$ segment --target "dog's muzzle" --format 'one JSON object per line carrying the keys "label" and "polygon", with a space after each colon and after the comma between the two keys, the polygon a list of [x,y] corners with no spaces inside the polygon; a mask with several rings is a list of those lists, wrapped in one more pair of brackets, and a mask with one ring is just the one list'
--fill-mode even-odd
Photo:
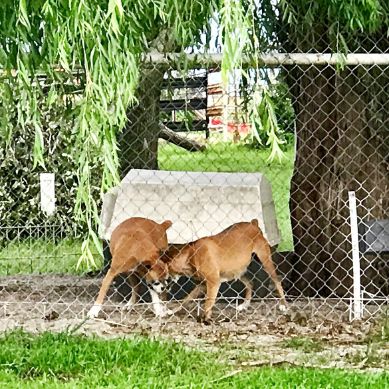
{"label": "dog's muzzle", "polygon": [[154,291],[158,293],[162,293],[165,290],[171,287],[173,283],[177,283],[180,277],[176,275],[174,276],[170,276],[165,280],[150,281],[149,284],[153,289]]}
{"label": "dog's muzzle", "polygon": [[149,283],[153,290],[157,293],[162,293],[168,286],[168,282],[164,280],[165,281],[153,281]]}

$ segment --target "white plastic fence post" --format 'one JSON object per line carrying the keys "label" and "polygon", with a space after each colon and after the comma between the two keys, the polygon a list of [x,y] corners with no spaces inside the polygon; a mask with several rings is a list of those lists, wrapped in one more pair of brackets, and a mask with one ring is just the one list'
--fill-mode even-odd
{"label": "white plastic fence post", "polygon": [[351,231],[352,247],[353,274],[353,308],[352,306],[353,313],[352,317],[354,320],[358,320],[362,318],[362,310],[361,287],[360,258],[359,251],[358,232],[357,215],[356,200],[355,191],[349,191],[349,198],[350,220]]}
{"label": "white plastic fence post", "polygon": [[55,211],[55,175],[52,173],[40,173],[40,182],[41,210],[46,213],[47,217],[53,215]]}

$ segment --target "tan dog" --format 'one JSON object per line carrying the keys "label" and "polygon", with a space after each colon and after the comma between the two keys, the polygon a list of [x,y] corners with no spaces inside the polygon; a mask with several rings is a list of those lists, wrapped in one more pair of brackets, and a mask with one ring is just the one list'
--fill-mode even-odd
{"label": "tan dog", "polygon": [[[254,252],[260,260],[265,270],[269,275],[274,283],[281,299],[280,310],[286,310],[286,302],[282,286],[277,276],[274,264],[271,258],[271,250],[258,225],[258,221],[255,219],[250,222],[244,222],[235,224],[216,235],[203,238],[185,245],[181,248],[171,248],[160,258],[166,263],[170,276],[184,275],[196,278],[201,282],[184,300],[184,304],[191,299],[197,298],[201,291],[204,283],[206,288],[206,299],[204,307],[204,323],[209,323],[221,282],[239,279],[244,283],[246,290],[244,303],[237,307],[241,311],[249,306],[252,294],[252,286],[250,281],[244,276],[251,261],[252,256]],[[151,269],[149,273],[150,278],[156,279],[165,277],[166,272],[160,272],[161,265],[158,261],[157,267]]]}
{"label": "tan dog", "polygon": [[[153,281],[148,277],[147,267],[154,266],[164,278],[168,275],[164,273],[164,268],[156,265],[161,253],[167,249],[168,245],[166,230],[171,227],[172,221],[165,221],[160,224],[148,219],[138,217],[134,217],[126,220],[116,227],[112,234],[110,244],[110,249],[112,256],[111,266],[103,280],[98,296],[95,303],[88,313],[88,317],[92,318],[98,315],[109,287],[116,276],[122,273],[127,273],[134,272],[141,276],[145,275],[147,281]],[[163,316],[168,313],[165,307],[161,305],[158,294],[163,290],[154,282],[154,289],[159,289],[156,291],[150,289],[154,310],[157,316]],[[130,308],[135,303],[137,291],[134,281],[135,277],[130,277],[130,282],[134,288],[132,294],[131,299],[125,307]]]}

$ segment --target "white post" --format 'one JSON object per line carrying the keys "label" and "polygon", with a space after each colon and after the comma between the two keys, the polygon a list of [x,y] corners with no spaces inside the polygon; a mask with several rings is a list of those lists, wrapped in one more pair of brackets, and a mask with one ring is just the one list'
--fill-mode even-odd
{"label": "white post", "polygon": [[350,220],[351,231],[352,247],[353,274],[353,319],[358,320],[362,318],[362,310],[361,287],[360,259],[359,250],[358,227],[357,218],[356,197],[354,191],[349,191],[349,198]]}
{"label": "white post", "polygon": [[40,184],[41,210],[46,213],[47,217],[53,215],[55,211],[55,175],[52,173],[40,173]]}

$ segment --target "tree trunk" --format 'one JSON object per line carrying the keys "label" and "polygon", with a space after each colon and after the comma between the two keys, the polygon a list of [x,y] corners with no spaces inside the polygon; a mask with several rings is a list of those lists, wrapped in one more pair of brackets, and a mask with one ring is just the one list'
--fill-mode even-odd
{"label": "tree trunk", "polygon": [[122,179],[132,168],[141,169],[158,169],[157,150],[158,152],[158,139],[160,131],[159,116],[159,104],[164,71],[161,67],[153,66],[149,67],[143,66],[141,71],[138,89],[136,95],[138,99],[138,103],[129,109],[127,114],[128,120],[119,140],[121,173]]}
{"label": "tree trunk", "polygon": [[[295,260],[292,281],[296,293],[309,296],[320,295],[346,296],[352,287],[352,269],[348,198],[348,190],[356,191],[358,215],[362,220],[389,218],[389,103],[387,85],[389,85],[389,68],[346,67],[343,71],[337,72],[332,66],[316,67],[293,68],[289,73],[289,82],[293,96],[296,119],[297,154],[291,188],[291,213],[294,242]],[[366,285],[372,282],[368,276],[365,280]]]}

